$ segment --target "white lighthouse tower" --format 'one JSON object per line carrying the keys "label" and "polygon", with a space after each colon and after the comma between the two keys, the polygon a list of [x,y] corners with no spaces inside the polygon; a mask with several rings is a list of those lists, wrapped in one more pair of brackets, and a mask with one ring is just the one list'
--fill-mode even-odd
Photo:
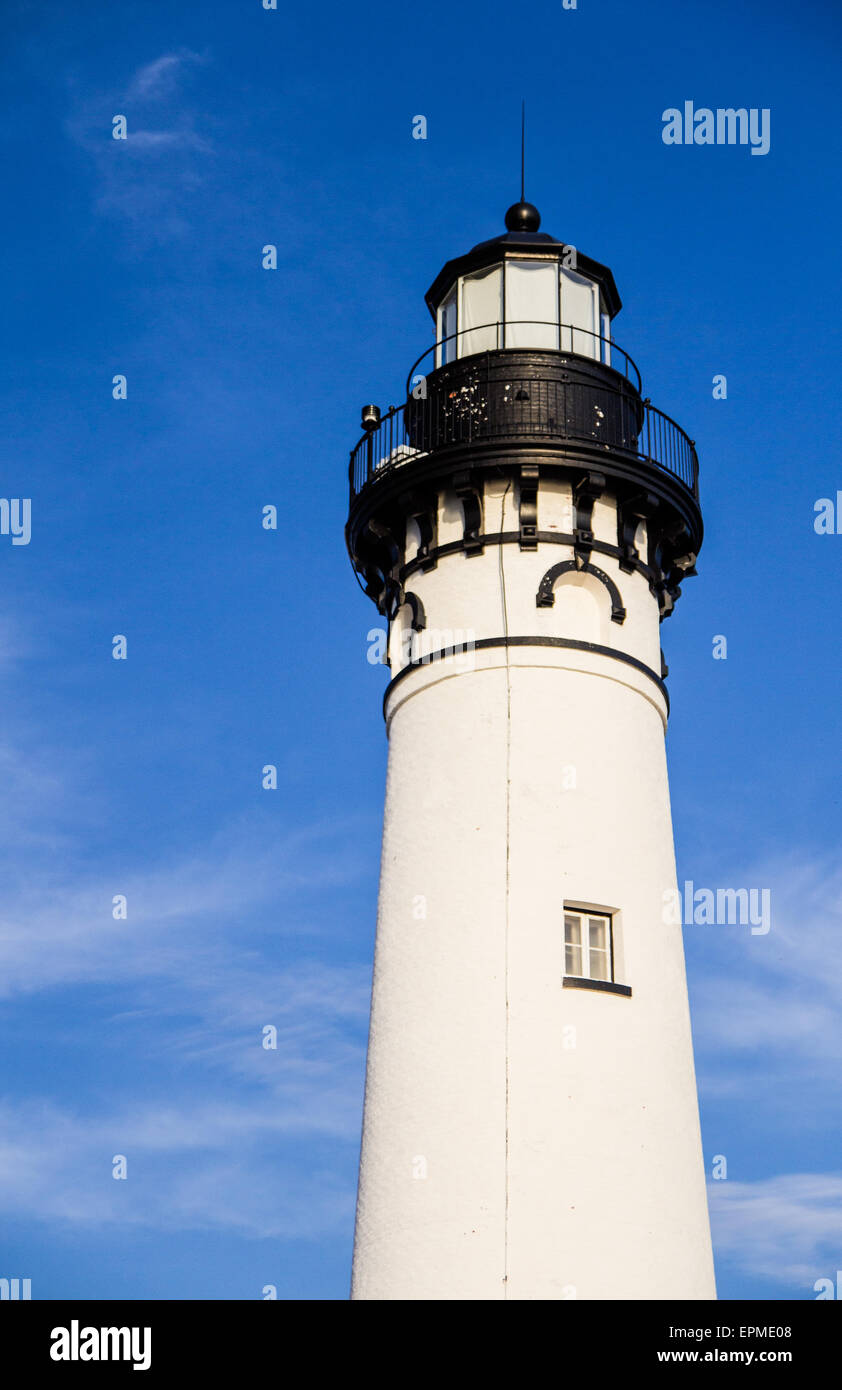
{"label": "white lighthouse tower", "polygon": [[676,882],[665,746],[669,706],[658,630],[693,568],[702,537],[695,450],[682,429],[643,398],[638,369],[611,337],[620,302],[611,270],[540,231],[538,210],[523,201],[507,211],[506,233],[447,263],[427,293],[437,344],[409,373],[406,404],[385,414],[366,406],[363,437],[352,454],[348,546],[355,569],[388,625],[391,678],[383,701],[389,753],[352,1294],[367,1300],[713,1299],[715,1294],[681,931],[663,911]]}

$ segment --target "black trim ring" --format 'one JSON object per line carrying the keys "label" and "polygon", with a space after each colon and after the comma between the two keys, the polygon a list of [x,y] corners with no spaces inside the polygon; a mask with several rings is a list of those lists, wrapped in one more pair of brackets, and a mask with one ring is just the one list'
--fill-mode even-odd
{"label": "black trim ring", "polygon": [[[492,648],[526,646],[555,647],[585,651],[622,661],[646,675],[658,688],[665,700],[668,714],[670,707],[669,697],[665,683],[651,668],[633,656],[613,648],[579,640],[547,636],[505,636],[494,638],[478,639],[469,650],[483,650]],[[387,685],[383,698],[383,715],[385,720],[387,702],[395,687],[413,670],[464,651],[465,645],[453,647],[439,649],[404,667]]]}

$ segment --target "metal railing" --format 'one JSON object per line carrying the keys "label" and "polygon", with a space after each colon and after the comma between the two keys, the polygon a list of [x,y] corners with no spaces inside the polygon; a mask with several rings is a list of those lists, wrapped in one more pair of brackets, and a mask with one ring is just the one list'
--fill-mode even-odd
{"label": "metal railing", "polygon": [[[407,377],[406,392],[408,397],[418,379],[429,374],[418,370],[427,357],[435,353],[430,372],[477,353],[505,350],[533,350],[559,352],[596,361],[616,371],[635,386],[639,393],[642,388],[641,375],[634,360],[613,339],[575,325],[542,320],[498,320],[474,327],[464,328],[439,340],[426,349],[411,367]],[[507,342],[507,329],[526,326],[552,329],[556,342],[529,344]],[[459,340],[468,335],[486,335],[486,341],[476,348],[469,344],[471,351],[463,354],[459,352]],[[441,350],[452,344],[458,349],[452,358]]]}
{"label": "metal railing", "polygon": [[549,352],[545,367],[530,362],[520,374],[511,374],[518,353],[502,356],[489,352],[483,356],[451,363],[424,381],[425,393],[391,409],[364,434],[351,453],[349,472],[351,503],[376,478],[440,450],[505,441],[568,441],[657,467],[681,482],[698,500],[698,462],[693,442],[675,422],[622,380],[615,386],[605,375],[584,369],[572,374]]}

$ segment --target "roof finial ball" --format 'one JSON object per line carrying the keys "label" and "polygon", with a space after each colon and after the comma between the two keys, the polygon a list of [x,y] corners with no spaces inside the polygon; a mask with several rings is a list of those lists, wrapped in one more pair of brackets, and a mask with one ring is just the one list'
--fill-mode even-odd
{"label": "roof finial ball", "polygon": [[537,233],[542,218],[536,207],[530,203],[522,200],[509,208],[505,215],[505,224],[508,232]]}

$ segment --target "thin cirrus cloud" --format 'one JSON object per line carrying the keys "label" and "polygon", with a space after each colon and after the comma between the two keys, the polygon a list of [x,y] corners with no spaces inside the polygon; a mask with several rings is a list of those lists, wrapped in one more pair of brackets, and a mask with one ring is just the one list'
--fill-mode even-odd
{"label": "thin cirrus cloud", "polygon": [[[78,845],[70,829],[54,836],[51,821],[69,824],[79,803],[91,801],[88,785],[79,786],[66,766],[16,804],[19,834],[4,863],[5,894],[0,910],[0,996],[10,1008],[23,1003],[29,1016],[47,1019],[54,1045],[78,1048],[79,1072],[74,1111],[56,1110],[50,1075],[37,1067],[28,1079],[25,1068],[7,1077],[3,1090],[9,1110],[5,1148],[8,1201],[29,1191],[27,1175],[39,1170],[25,1146],[41,1144],[40,1110],[50,1117],[51,1152],[61,1155],[66,1212],[72,1211],[74,1183],[85,1183],[89,1151],[101,1163],[100,1122],[89,1110],[90,1092],[115,1113],[107,1125],[113,1152],[130,1142],[134,1153],[166,1147],[181,1152],[190,1133],[202,1133],[208,1154],[230,1136],[234,1153],[263,1130],[279,1143],[283,1134],[356,1143],[368,1002],[368,969],[361,964],[314,959],[323,922],[311,906],[316,892],[323,907],[331,893],[341,902],[360,877],[354,823],[316,824],[285,833],[260,817],[246,816],[196,849],[156,862],[95,873],[77,858]],[[139,1129],[120,1112],[135,1060],[150,1072],[152,1118]],[[13,1180],[8,1135],[17,1134],[22,1173]],[[111,899],[117,891],[127,897],[128,919],[113,919]],[[275,1048],[263,1048],[266,1026],[276,1030]],[[43,824],[46,841],[29,838],[29,827]],[[20,1106],[20,1089],[41,1100]],[[8,762],[27,758],[9,747]]]}
{"label": "thin cirrus cloud", "polygon": [[[28,1217],[51,1224],[94,1227],[135,1225],[159,1229],[228,1229],[247,1236],[311,1238],[346,1228],[353,1212],[354,1184],[329,1165],[315,1164],[305,1169],[285,1152],[286,1117],[272,1108],[207,1100],[176,1106],[170,1102],[120,1109],[98,1117],[81,1116],[50,1103],[0,1104],[0,1209],[15,1218]],[[114,1181],[112,1163],[118,1153],[127,1159],[126,1181]]]}
{"label": "thin cirrus cloud", "polygon": [[[286,960],[281,941],[291,925],[287,910],[265,917],[285,874],[271,875],[259,853],[213,867],[210,858],[157,874],[153,885],[138,876],[134,892],[148,891],[151,905],[131,923],[114,922],[90,888],[38,915],[21,910],[15,936],[4,930],[3,973],[14,996],[63,1003],[63,1015],[49,1027],[53,1047],[72,1046],[79,1069],[71,1100],[41,1072],[20,1097],[20,1079],[8,1079],[0,1109],[0,1208],[11,1216],[76,1225],[132,1224],[164,1230],[225,1228],[247,1236],[313,1237],[347,1228],[353,1208],[353,1159],[358,1141],[369,972],[360,965],[329,965],[308,958]],[[118,1152],[128,1158],[130,1182],[114,1183],[110,1162]],[[78,999],[88,1000],[83,1031],[73,1022]],[[248,930],[258,908],[264,939]],[[267,1025],[275,1030],[274,1047],[264,1047]],[[298,886],[310,877],[299,865]]]}
{"label": "thin cirrus cloud", "polygon": [[[126,875],[130,919],[116,922],[110,914],[110,884],[73,870],[73,844],[47,878],[35,869],[42,856],[24,852],[16,885],[6,897],[0,919],[0,977],[8,1004],[24,999],[30,1016],[47,1018],[52,1047],[70,1047],[76,1060],[71,1094],[42,1068],[8,1076],[0,1106],[0,1209],[15,1218],[77,1226],[135,1225],[159,1229],[225,1229],[243,1236],[316,1237],[346,1229],[351,1218],[368,1000],[368,970],[357,964],[326,964],[301,954],[312,942],[300,909],[317,888],[343,890],[359,875],[352,854],[342,852],[347,827],[316,827],[282,838],[248,823],[219,834],[206,850]],[[115,1154],[127,1155],[131,1181],[114,1182],[110,1165]],[[274,1047],[264,1047],[267,1024],[275,1030]]]}
{"label": "thin cirrus cloud", "polygon": [[[20,714],[8,718],[0,746],[0,766],[6,793],[0,804],[0,866],[4,887],[0,908],[0,999],[11,999],[63,987],[96,984],[130,985],[134,990],[153,980],[160,995],[165,983],[197,993],[203,980],[209,990],[217,977],[231,979],[231,962],[247,959],[257,985],[270,967],[269,952],[284,954],[284,969],[324,935],[324,914],[311,908],[314,895],[346,894],[365,876],[357,851],[359,826],[354,816],[283,828],[261,814],[248,813],[204,832],[197,844],[151,857],[147,853],[89,866],[81,853],[87,837],[100,834],[117,811],[96,748],[68,747],[53,740],[39,719]],[[126,898],[128,918],[113,917],[115,896]]]}
{"label": "thin cirrus cloud", "polygon": [[[739,1132],[748,1124],[767,1137],[754,1153],[746,1152],[740,1167],[760,1172],[756,1179],[711,1181],[709,1199],[717,1266],[788,1286],[787,1296],[813,1298],[816,1280],[835,1276],[842,1244],[842,1175],[837,1170],[838,1149],[832,1116],[836,1113],[842,1045],[838,1023],[842,973],[838,942],[842,924],[842,870],[833,860],[804,851],[730,879],[771,888],[771,929],[767,935],[752,936],[747,928],[734,925],[692,926],[685,931],[703,933],[709,946],[692,979],[693,1027],[703,1118],[707,1107],[724,1106],[711,1126],[721,1144],[738,1119]],[[776,1136],[811,1135],[811,1172],[776,1172]]]}
{"label": "thin cirrus cloud", "polygon": [[[7,1078],[0,1107],[0,1209],[17,1218],[76,1226],[134,1225],[158,1229],[225,1229],[244,1236],[313,1238],[347,1229],[352,1214],[368,999],[368,971],[359,964],[325,964],[284,949],[295,929],[294,892],[333,873],[339,885],[347,874],[317,837],[309,868],[302,863],[307,835],[284,847],[232,851],[215,865],[213,853],[133,878],[131,891],[141,903],[136,920],[116,923],[104,907],[103,888],[77,887],[65,876],[62,889],[36,912],[25,899],[6,904],[1,973],[12,1003],[25,995],[29,1011],[45,1001],[52,1047],[73,1049],[76,1079],[70,1097],[44,1072]],[[127,1156],[130,1181],[114,1182],[110,1166],[115,1153]],[[79,999],[84,1003],[84,1027],[76,1021]],[[274,1030],[273,1047],[265,1047],[267,1025]],[[294,874],[285,860],[285,848],[297,864]]]}
{"label": "thin cirrus cloud", "polygon": [[159,101],[176,93],[189,68],[207,63],[207,57],[187,49],[181,49],[163,55],[138,69],[131,79],[126,90],[126,98],[131,101]]}
{"label": "thin cirrus cloud", "polygon": [[754,1183],[723,1181],[710,1184],[709,1196],[714,1242],[718,1261],[727,1261],[746,1274],[803,1288],[805,1298],[815,1297],[814,1284],[821,1278],[835,1279],[842,1243],[842,1173],[790,1173]]}
{"label": "thin cirrus cloud", "polygon": [[[185,236],[190,230],[194,199],[210,178],[213,146],[206,129],[207,123],[185,95],[188,75],[208,62],[208,57],[185,49],[163,55],[138,69],[122,90],[102,90],[91,97],[91,83],[86,84],[85,96],[76,98],[66,126],[69,137],[89,155],[94,169],[94,207],[98,213],[125,221],[141,246]],[[112,121],[117,114],[126,117],[127,139],[112,139]]]}
{"label": "thin cirrus cloud", "polygon": [[[693,972],[692,989],[694,1040],[703,1060],[698,1069],[703,1090],[717,1090],[723,1085],[732,1095],[741,1087],[757,1101],[756,1060],[762,1056],[780,1080],[782,1071],[826,1084],[837,1075],[842,1056],[842,1039],[838,1025],[839,1000],[842,995],[842,958],[837,946],[842,928],[842,868],[832,860],[804,852],[748,871],[740,877],[743,883],[768,886],[771,894],[771,928],[767,935],[751,935],[749,928],[735,925],[691,925],[684,932],[703,934],[707,945],[703,964]],[[782,1091],[775,1091],[774,1104],[783,1104]],[[755,1062],[750,1070],[743,1062]]]}
{"label": "thin cirrus cloud", "polygon": [[[248,821],[233,831],[220,832],[206,851],[189,854],[170,864],[101,875],[75,874],[71,865],[48,875],[19,864],[19,887],[7,892],[0,915],[0,993],[7,997],[63,985],[177,977],[190,962],[189,980],[197,981],[203,968],[212,971],[231,949],[231,937],[236,938],[238,956],[253,932],[261,939],[272,929],[278,936],[307,935],[309,920],[300,900],[317,888],[322,892],[354,883],[361,873],[353,855],[353,833],[350,826],[311,827],[281,837]],[[112,900],[118,893],[127,899],[128,920],[113,919]]]}

